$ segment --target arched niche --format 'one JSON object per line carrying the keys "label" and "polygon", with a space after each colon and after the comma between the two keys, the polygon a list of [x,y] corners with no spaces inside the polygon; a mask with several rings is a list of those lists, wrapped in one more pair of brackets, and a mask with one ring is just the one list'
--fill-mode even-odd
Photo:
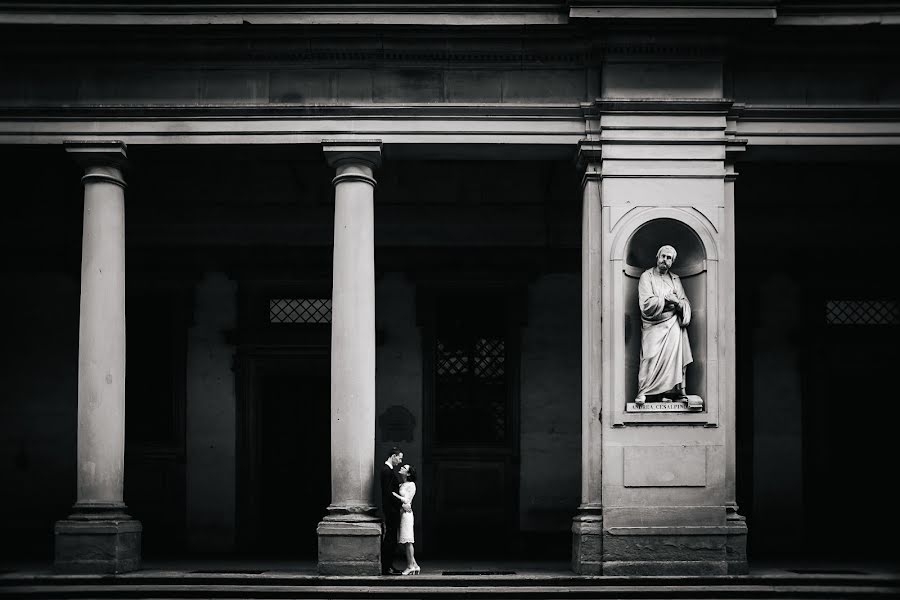
{"label": "arched niche", "polygon": [[708,295],[707,254],[703,241],[695,230],[684,222],[673,218],[656,218],[648,221],[637,227],[626,242],[624,250],[624,338],[625,370],[624,377],[625,403],[632,401],[637,394],[638,376],[641,348],[641,331],[642,323],[638,299],[638,283],[642,272],[656,265],[656,253],[662,245],[672,245],[678,254],[671,271],[679,276],[692,309],[691,322],[687,329],[694,361],[687,367],[686,392],[707,399],[707,332],[708,322],[707,299]]}

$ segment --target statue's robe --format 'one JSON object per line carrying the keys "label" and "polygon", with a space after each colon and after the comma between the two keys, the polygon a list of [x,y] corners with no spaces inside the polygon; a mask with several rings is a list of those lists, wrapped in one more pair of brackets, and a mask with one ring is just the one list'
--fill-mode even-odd
{"label": "statue's robe", "polygon": [[[661,394],[683,386],[685,367],[693,361],[686,328],[691,321],[691,308],[679,277],[670,271],[664,275],[655,267],[644,272],[640,277],[638,291],[642,319],[641,356],[638,380],[638,397]],[[665,297],[672,292],[678,297],[681,315],[674,309],[665,310]]]}

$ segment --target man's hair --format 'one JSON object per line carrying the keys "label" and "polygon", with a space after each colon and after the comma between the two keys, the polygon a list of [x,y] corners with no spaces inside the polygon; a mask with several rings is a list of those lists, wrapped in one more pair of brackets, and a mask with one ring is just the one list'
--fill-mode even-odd
{"label": "man's hair", "polygon": [[407,467],[407,481],[410,482],[415,482],[416,480],[416,469],[411,465],[406,465]]}
{"label": "man's hair", "polygon": [[669,250],[671,255],[672,255],[673,263],[677,256],[677,252],[673,246],[669,245],[665,245],[660,247],[656,254],[657,260],[661,253],[665,250]]}
{"label": "man's hair", "polygon": [[387,459],[391,458],[393,456],[398,455],[403,453],[402,449],[398,447],[392,447],[388,454],[386,458]]}

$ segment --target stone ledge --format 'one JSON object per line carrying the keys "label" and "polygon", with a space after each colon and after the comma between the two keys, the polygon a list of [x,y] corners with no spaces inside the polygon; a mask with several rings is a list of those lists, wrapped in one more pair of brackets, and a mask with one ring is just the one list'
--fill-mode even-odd
{"label": "stone ledge", "polygon": [[695,576],[728,575],[728,567],[725,561],[608,561],[603,563],[603,572],[605,576]]}

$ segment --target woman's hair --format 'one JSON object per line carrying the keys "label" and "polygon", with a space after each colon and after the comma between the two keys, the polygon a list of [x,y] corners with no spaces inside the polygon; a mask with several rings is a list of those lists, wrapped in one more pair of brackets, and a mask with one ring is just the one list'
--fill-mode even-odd
{"label": "woman's hair", "polygon": [[410,482],[415,482],[416,480],[416,472],[415,468],[411,465],[406,465],[407,467],[407,481]]}

